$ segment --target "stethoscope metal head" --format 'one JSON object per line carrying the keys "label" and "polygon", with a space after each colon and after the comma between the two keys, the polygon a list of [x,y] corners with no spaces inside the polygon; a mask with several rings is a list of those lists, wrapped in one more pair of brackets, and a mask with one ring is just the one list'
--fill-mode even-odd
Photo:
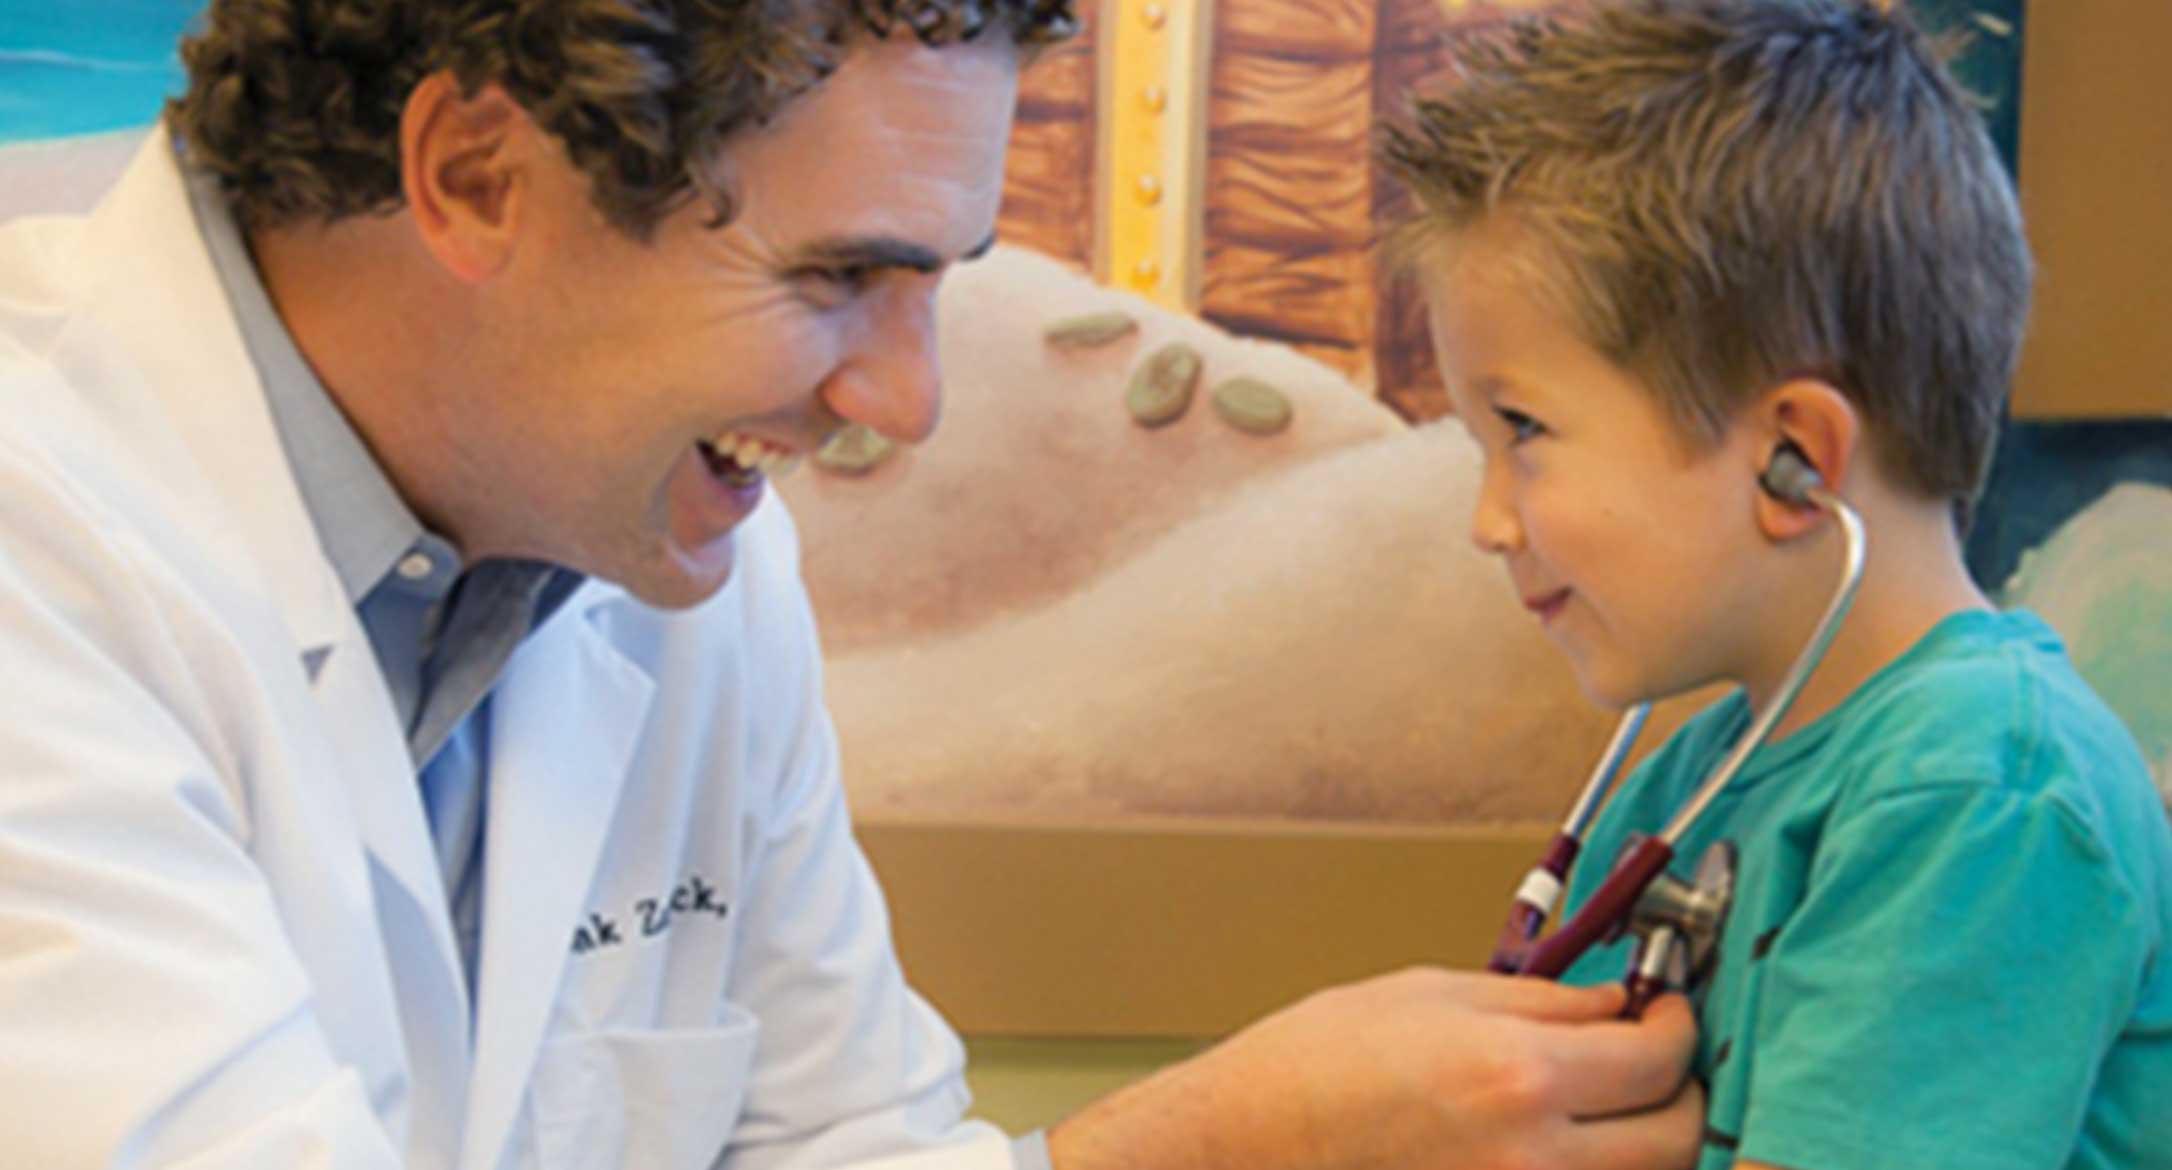
{"label": "stethoscope metal head", "polygon": [[1692,878],[1688,882],[1664,871],[1657,875],[1634,902],[1625,931],[1638,939],[1631,956],[1627,978],[1630,996],[1625,1015],[1636,1016],[1666,989],[1700,986],[1715,965],[1719,942],[1734,896],[1737,850],[1731,841],[1714,842],[1702,855]]}

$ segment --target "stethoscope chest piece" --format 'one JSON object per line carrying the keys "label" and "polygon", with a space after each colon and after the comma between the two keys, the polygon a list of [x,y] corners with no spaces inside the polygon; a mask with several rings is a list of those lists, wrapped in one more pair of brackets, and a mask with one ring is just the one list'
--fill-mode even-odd
{"label": "stethoscope chest piece", "polygon": [[[1700,858],[1692,878],[1686,881],[1667,872],[1657,873],[1636,900],[1623,930],[1637,938],[1627,978],[1632,1015],[1666,990],[1691,991],[1703,983],[1716,963],[1719,943],[1734,896],[1738,852],[1730,840],[1713,843]],[[1630,841],[1627,848],[1634,851],[1637,841]]]}

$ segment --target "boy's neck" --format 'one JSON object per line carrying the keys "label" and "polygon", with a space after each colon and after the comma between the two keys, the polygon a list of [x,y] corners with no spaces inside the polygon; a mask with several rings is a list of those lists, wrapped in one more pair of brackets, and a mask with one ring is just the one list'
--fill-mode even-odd
{"label": "boy's neck", "polygon": [[[1859,591],[1826,654],[1769,738],[1776,742],[1836,708],[1880,670],[1906,653],[1943,620],[1959,613],[1994,608],[1967,572],[1959,539],[1944,504],[1889,500],[1858,503],[1866,530],[1865,566]],[[1775,621],[1776,636],[1767,658],[1745,682],[1749,699],[1762,708],[1809,639],[1809,634],[1839,582],[1842,536],[1834,524],[1792,571],[1802,576],[1785,589],[1787,621]]]}

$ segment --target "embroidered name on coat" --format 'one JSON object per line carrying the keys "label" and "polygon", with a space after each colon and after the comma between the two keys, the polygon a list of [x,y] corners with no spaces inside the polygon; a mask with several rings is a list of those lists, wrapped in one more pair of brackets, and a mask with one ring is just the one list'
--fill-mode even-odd
{"label": "embroidered name on coat", "polygon": [[679,917],[689,915],[708,916],[721,921],[728,916],[730,906],[717,897],[718,891],[698,875],[690,875],[667,894],[637,899],[627,912],[615,918],[594,910],[574,932],[570,951],[577,956],[599,949],[622,945],[630,939],[654,938],[669,931]]}

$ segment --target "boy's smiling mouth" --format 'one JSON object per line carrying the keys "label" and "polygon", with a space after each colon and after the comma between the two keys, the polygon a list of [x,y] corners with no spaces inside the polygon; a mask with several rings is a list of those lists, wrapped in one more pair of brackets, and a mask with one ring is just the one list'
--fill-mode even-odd
{"label": "boy's smiling mouth", "polygon": [[1523,599],[1525,606],[1539,616],[1542,624],[1550,624],[1563,611],[1572,591],[1565,586],[1549,592],[1533,595],[1526,595]]}

